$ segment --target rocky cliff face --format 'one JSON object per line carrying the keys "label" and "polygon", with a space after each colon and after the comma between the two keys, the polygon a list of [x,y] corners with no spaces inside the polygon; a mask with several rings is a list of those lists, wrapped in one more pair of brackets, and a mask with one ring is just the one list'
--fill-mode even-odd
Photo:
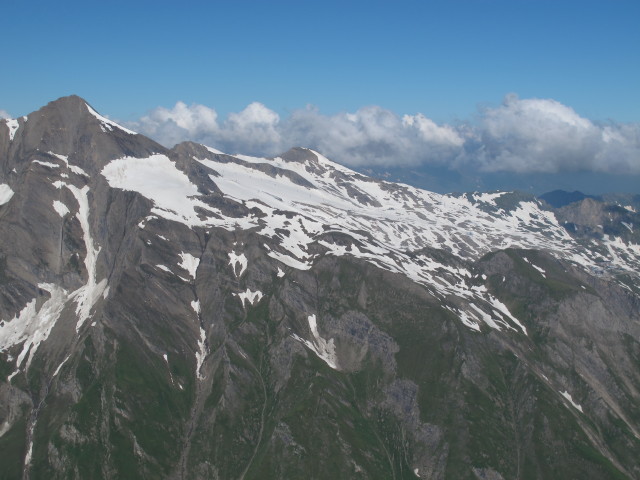
{"label": "rocky cliff face", "polygon": [[640,351],[639,246],[627,235],[584,236],[564,225],[571,211],[552,213],[533,200],[507,193],[442,196],[397,184],[375,181],[333,163],[316,152],[296,148],[274,159],[227,155],[191,142],[167,149],[102,117],[77,96],[58,100],[20,120],[0,121],[0,456],[1,478],[470,478],[640,478]]}

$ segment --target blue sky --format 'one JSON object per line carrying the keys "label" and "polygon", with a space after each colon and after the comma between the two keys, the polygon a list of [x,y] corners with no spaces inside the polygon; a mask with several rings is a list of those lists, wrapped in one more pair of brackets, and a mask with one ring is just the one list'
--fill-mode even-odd
{"label": "blue sky", "polygon": [[171,106],[178,100],[212,106],[223,115],[257,101],[282,114],[311,103],[328,114],[374,104],[401,113],[421,112],[439,122],[472,116],[479,104],[499,104],[505,94],[516,93],[521,97],[552,98],[575,109],[579,114],[595,120],[640,121],[640,2],[615,0],[591,1],[468,0],[464,1],[238,1],[178,2],[116,1],[102,2],[4,2],[1,22],[4,41],[0,108],[15,115],[26,114],[58,96],[76,92],[109,115],[128,121],[159,105]]}
{"label": "blue sky", "polygon": [[0,116],[27,114],[59,96],[78,93],[102,113],[169,146],[183,140],[194,140],[234,153],[272,155],[297,144],[318,149],[333,159],[351,166],[410,167],[501,173],[554,175],[575,172],[630,176],[640,181],[640,3],[636,0],[564,0],[334,1],[116,1],[105,2],[4,2],[0,24],[4,42],[0,88]]}

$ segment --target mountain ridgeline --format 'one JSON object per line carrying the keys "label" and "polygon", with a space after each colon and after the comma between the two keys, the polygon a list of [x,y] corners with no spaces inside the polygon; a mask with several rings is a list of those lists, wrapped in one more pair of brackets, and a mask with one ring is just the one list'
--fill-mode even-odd
{"label": "mountain ridgeline", "polygon": [[188,141],[168,149],[103,117],[78,96],[59,99],[25,117],[0,122],[0,479],[97,479],[120,478],[212,479],[640,479],[640,218],[636,204],[586,197],[556,207],[527,195],[505,192],[440,195],[405,185],[375,180],[345,168],[308,149],[295,148],[273,159],[226,154]]}

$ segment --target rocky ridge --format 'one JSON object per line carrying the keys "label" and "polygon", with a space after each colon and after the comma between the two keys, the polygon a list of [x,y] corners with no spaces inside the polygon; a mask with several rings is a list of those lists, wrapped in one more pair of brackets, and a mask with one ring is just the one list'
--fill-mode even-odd
{"label": "rocky ridge", "polygon": [[199,144],[183,143],[170,150],[103,117],[79,97],[65,97],[21,119],[0,121],[0,457],[8,478],[296,478],[312,474],[318,478],[640,478],[640,391],[640,255],[634,210],[614,211],[590,199],[555,210],[515,193],[440,195],[398,184],[372,180],[301,147],[270,159],[225,154]]}

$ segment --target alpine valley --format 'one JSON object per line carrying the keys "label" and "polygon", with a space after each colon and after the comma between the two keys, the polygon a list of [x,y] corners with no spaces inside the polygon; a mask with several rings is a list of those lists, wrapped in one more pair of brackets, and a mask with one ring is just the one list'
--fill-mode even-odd
{"label": "alpine valley", "polygon": [[64,97],[25,117],[0,121],[0,478],[7,479],[576,479],[639,479],[640,470],[640,198],[634,197],[581,198],[553,205],[527,194],[503,192],[440,195],[401,184],[375,180],[334,163],[315,151],[297,147],[273,159],[231,155],[192,142],[180,143],[170,150],[103,117],[78,96]]}

